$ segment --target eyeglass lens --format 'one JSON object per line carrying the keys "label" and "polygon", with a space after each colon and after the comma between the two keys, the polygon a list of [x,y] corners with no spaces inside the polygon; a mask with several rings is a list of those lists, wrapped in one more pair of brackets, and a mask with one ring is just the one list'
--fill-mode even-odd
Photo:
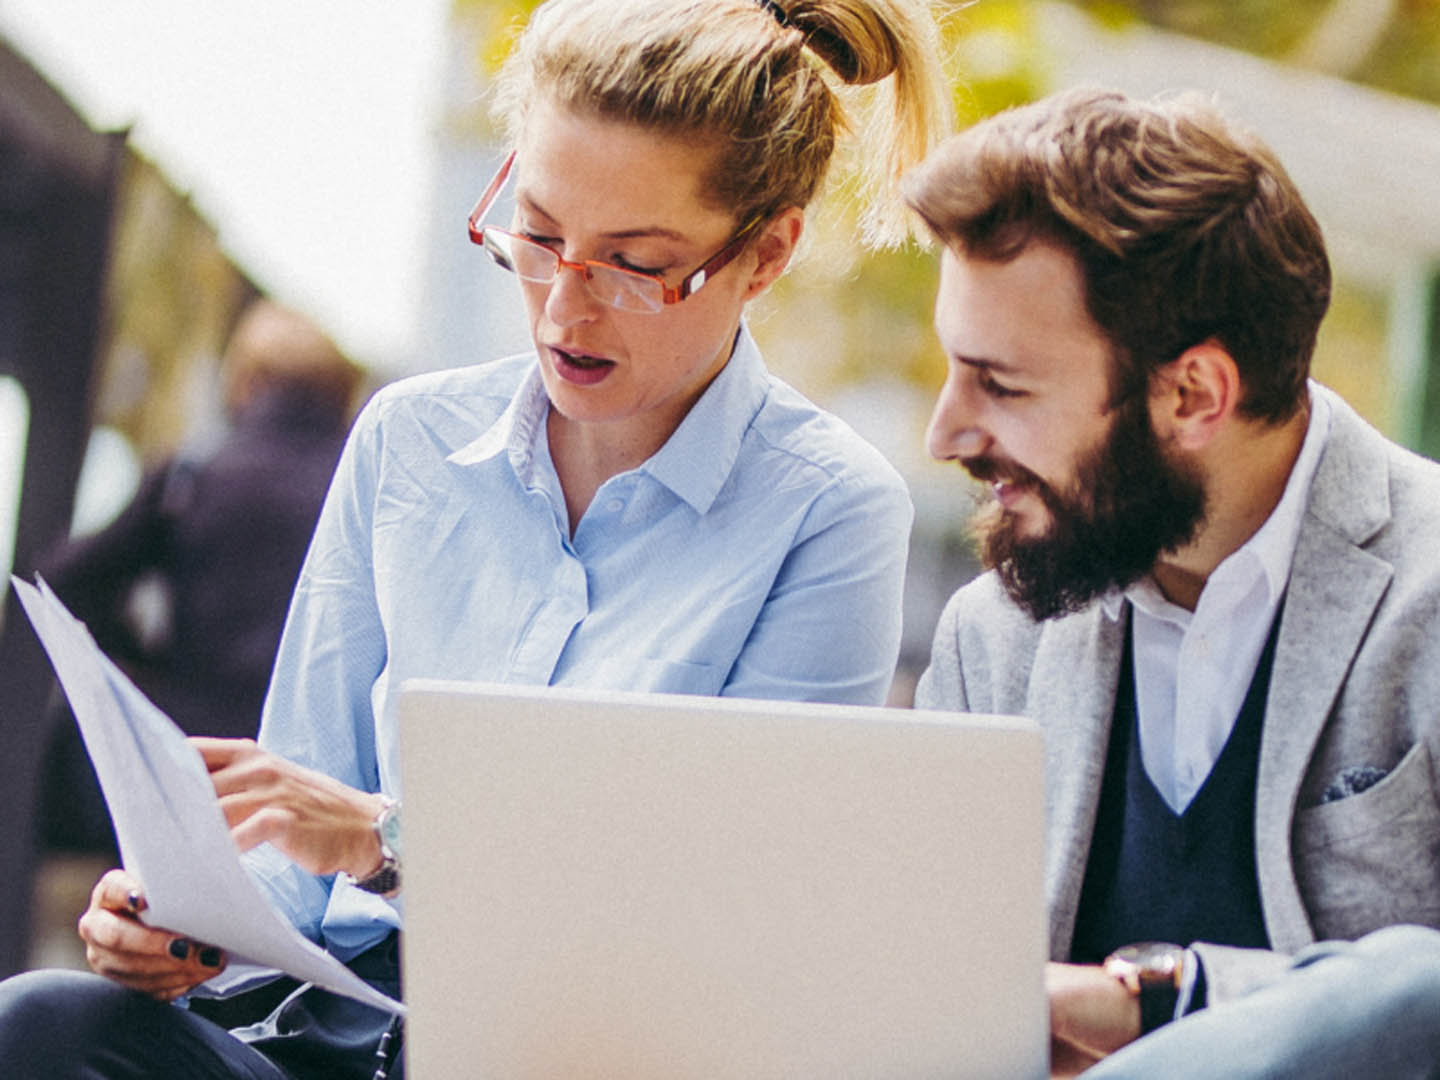
{"label": "eyeglass lens", "polygon": [[[659,312],[664,307],[664,285],[655,278],[596,262],[585,262],[583,277],[587,290],[603,303],[621,310],[651,313]],[[552,249],[493,226],[483,228],[484,246],[498,264],[526,281],[547,284],[554,280],[561,267],[560,257]]]}

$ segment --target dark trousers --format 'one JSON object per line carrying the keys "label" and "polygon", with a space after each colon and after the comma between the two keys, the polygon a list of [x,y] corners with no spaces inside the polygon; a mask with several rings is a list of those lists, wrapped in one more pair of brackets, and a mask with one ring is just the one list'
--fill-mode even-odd
{"label": "dark trousers", "polygon": [[[392,1019],[388,1014],[307,984],[295,990],[261,1022],[230,1031],[186,1009],[162,1003],[96,975],[72,971],[29,972],[0,983],[0,1075],[10,1080],[345,1080],[372,1080],[380,1061],[375,1053]],[[400,997],[398,933],[348,964],[360,977],[384,993]],[[388,1072],[390,1079],[403,1078],[403,1064],[397,1059]]]}

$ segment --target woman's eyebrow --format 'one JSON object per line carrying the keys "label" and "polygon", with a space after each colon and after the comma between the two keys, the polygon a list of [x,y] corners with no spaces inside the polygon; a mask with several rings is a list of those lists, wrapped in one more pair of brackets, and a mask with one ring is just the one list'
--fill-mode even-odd
{"label": "woman's eyebrow", "polygon": [[[600,235],[604,238],[611,240],[646,238],[659,238],[681,243],[689,243],[691,238],[677,230],[657,225],[646,226],[605,232]],[[517,202],[523,204],[527,209],[552,222],[558,220],[532,197],[523,192],[517,192]]]}

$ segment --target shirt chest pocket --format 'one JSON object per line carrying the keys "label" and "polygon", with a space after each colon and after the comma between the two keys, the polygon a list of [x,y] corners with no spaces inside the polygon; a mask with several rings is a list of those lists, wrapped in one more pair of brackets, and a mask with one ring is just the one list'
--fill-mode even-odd
{"label": "shirt chest pocket", "polygon": [[1292,837],[1297,876],[1316,938],[1352,938],[1393,923],[1412,923],[1440,927],[1440,807],[1437,803],[1429,747],[1419,741],[1380,782],[1356,794],[1297,812]]}
{"label": "shirt chest pocket", "polygon": [[728,665],[713,663],[646,657],[634,661],[633,676],[633,688],[644,692],[710,695],[718,695],[724,684],[728,671]]}

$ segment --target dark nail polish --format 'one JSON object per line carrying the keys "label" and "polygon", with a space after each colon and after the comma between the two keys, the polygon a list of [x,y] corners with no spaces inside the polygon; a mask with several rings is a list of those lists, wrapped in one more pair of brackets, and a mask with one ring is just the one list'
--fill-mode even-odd
{"label": "dark nail polish", "polygon": [[172,957],[178,960],[184,960],[188,958],[191,944],[188,939],[182,938],[176,938],[171,941],[168,947],[168,950]]}
{"label": "dark nail polish", "polygon": [[201,950],[198,955],[199,962],[204,966],[212,968],[219,968],[221,960],[221,953],[220,949],[213,947],[208,947]]}
{"label": "dark nail polish", "polygon": [[127,896],[127,903],[130,910],[136,913],[140,912],[141,902],[141,893],[137,890],[131,890]]}

